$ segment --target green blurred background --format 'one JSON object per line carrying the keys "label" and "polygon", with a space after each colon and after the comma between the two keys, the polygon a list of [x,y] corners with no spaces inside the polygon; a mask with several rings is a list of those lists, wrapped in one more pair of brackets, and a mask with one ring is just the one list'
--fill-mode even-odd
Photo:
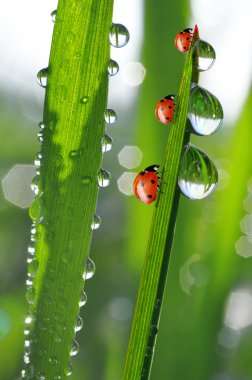
{"label": "green blurred background", "polygon": [[[239,11],[234,1],[184,1],[168,2],[164,0],[130,1],[122,3],[118,0],[115,4],[114,21],[124,23],[131,32],[131,40],[124,49],[111,49],[111,57],[119,62],[121,70],[130,61],[140,61],[146,69],[146,78],[141,86],[132,88],[123,82],[121,73],[111,78],[109,106],[118,111],[118,122],[106,131],[114,140],[113,151],[105,153],[103,167],[110,171],[113,179],[109,187],[100,191],[97,213],[102,219],[101,228],[94,232],[90,254],[96,265],[96,276],[85,285],[89,303],[80,311],[85,325],[76,337],[80,345],[79,353],[73,360],[73,380],[117,380],[121,378],[132,317],[153,208],[140,203],[133,197],[126,196],[118,190],[117,180],[125,171],[138,171],[151,164],[162,163],[168,128],[155,120],[154,109],[156,102],[162,97],[178,90],[185,57],[174,48],[173,40],[177,32],[197,22],[201,36],[215,47],[217,55],[216,63],[210,71],[202,74],[199,83],[215,94],[223,105],[225,117],[222,129],[215,135],[207,137],[192,137],[192,142],[202,149],[213,158],[219,170],[219,183],[215,192],[205,200],[193,201],[181,197],[172,257],[157,343],[151,380],[167,379],[186,380],[247,380],[252,378],[252,201],[252,119],[251,62],[252,41],[249,16],[252,9],[250,0],[239,2]],[[24,5],[15,0],[13,6],[4,2],[0,18],[1,28],[0,46],[3,56],[0,71],[0,175],[2,180],[15,164],[32,164],[39,147],[37,140],[38,123],[42,117],[43,90],[35,84],[35,73],[47,64],[52,26],[49,15],[56,3],[38,1],[36,5],[30,0]],[[26,255],[30,232],[30,222],[27,209],[22,209],[8,202],[0,188],[0,380],[15,380],[19,378],[22,364],[24,318],[26,310],[25,291]],[[141,164],[132,170],[124,168],[119,164],[118,154],[125,145],[139,146],[143,156]]]}

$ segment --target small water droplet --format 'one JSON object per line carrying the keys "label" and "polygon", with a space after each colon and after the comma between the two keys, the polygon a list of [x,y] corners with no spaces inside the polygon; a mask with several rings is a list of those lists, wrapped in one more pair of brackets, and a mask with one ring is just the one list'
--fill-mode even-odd
{"label": "small water droplet", "polygon": [[35,278],[37,273],[38,267],[38,260],[36,259],[34,259],[29,263],[28,268],[28,274],[33,278]]}
{"label": "small water droplet", "polygon": [[75,339],[72,344],[71,350],[70,352],[70,356],[74,356],[77,355],[77,354],[79,350],[79,345],[77,341]]}
{"label": "small water droplet", "polygon": [[85,305],[87,301],[87,296],[85,292],[83,291],[81,294],[80,300],[79,302],[79,306],[81,307]]}
{"label": "small water droplet", "polygon": [[105,187],[109,186],[111,178],[111,176],[109,172],[108,171],[104,169],[100,169],[98,173],[97,180],[98,178],[98,183],[99,187]]}
{"label": "small water droplet", "polygon": [[151,357],[153,352],[153,348],[151,346],[147,346],[145,354],[146,357]]}
{"label": "small water droplet", "polygon": [[24,362],[25,364],[29,364],[30,362],[30,357],[26,352],[23,357]]}
{"label": "small water droplet", "polygon": [[116,75],[119,71],[119,66],[118,64],[115,60],[111,59],[109,60],[108,69],[108,73],[111,77],[112,76]]}
{"label": "small water droplet", "polygon": [[105,113],[104,114],[105,122],[108,124],[113,124],[115,123],[117,119],[117,115],[116,111],[115,111],[112,109],[106,109]]}
{"label": "small water droplet", "polygon": [[216,54],[214,49],[208,42],[201,40],[199,40],[195,42],[194,52],[198,58],[198,67],[197,67],[199,71],[205,71],[209,69],[213,66],[214,63],[216,58]]}
{"label": "small water droplet", "polygon": [[54,341],[57,343],[60,343],[61,341],[61,337],[59,335],[55,335],[54,337]]}
{"label": "small water droplet", "polygon": [[75,332],[77,332],[81,330],[83,326],[83,321],[80,315],[79,315],[76,322],[75,328]]}
{"label": "small water droplet", "polygon": [[113,47],[120,48],[124,46],[128,43],[130,35],[128,30],[124,25],[120,24],[116,24],[112,23],[109,34],[109,39],[110,43]]}
{"label": "small water droplet", "polygon": [[71,150],[69,153],[69,157],[74,158],[79,156],[80,154],[81,153],[77,150]]}
{"label": "small water droplet", "polygon": [[101,224],[101,218],[97,215],[95,214],[93,217],[93,219],[91,225],[91,229],[94,230],[99,228]]}
{"label": "small water droplet", "polygon": [[[41,163],[40,159],[36,159],[34,160],[34,164],[38,169],[41,165]],[[39,175],[40,175],[40,170],[38,173],[36,170],[36,174]]]}
{"label": "small water droplet", "polygon": [[55,11],[51,12],[51,19],[54,24],[56,20],[56,18],[57,10],[53,10]]}
{"label": "small water droplet", "polygon": [[89,176],[86,176],[82,177],[81,181],[84,186],[88,186],[91,182],[91,177]]}
{"label": "small water droplet", "polygon": [[31,314],[30,315],[29,313],[25,319],[25,324],[31,325],[33,322],[33,318]]}
{"label": "small water droplet", "polygon": [[29,209],[29,213],[30,217],[31,218],[33,222],[38,223],[42,220],[42,214],[41,216],[42,208],[42,201],[41,197],[39,197],[34,200]]}
{"label": "small water droplet", "polygon": [[49,359],[49,363],[52,365],[56,365],[58,362],[58,360],[56,356],[51,357]]}
{"label": "small water droplet", "polygon": [[72,374],[72,365],[71,362],[65,372],[66,375],[69,376]]}
{"label": "small water droplet", "polygon": [[192,128],[192,132],[198,135],[209,135],[217,131],[220,127],[222,123],[223,117],[223,110],[221,105],[218,99],[212,94],[208,91],[193,83],[189,99],[188,112],[188,117],[190,121]]}
{"label": "small water droplet", "polygon": [[155,309],[159,309],[160,308],[162,303],[161,299],[156,299],[155,305]]}
{"label": "small water droplet", "polygon": [[42,120],[41,123],[40,121],[38,125],[41,130],[43,130],[45,128],[45,124]]}
{"label": "small water droplet", "polygon": [[87,104],[89,100],[89,97],[87,96],[83,96],[80,101],[82,104]]}
{"label": "small water droplet", "polygon": [[28,246],[28,252],[30,255],[34,255],[35,251],[35,242],[34,241],[30,241],[29,245]]}
{"label": "small water droplet", "polygon": [[48,68],[44,68],[40,70],[37,74],[37,81],[40,86],[44,88],[47,86],[47,80],[48,72]]}
{"label": "small water droplet", "polygon": [[104,153],[110,151],[112,148],[113,143],[113,139],[111,137],[106,134],[102,137],[102,143],[101,141],[102,147],[102,152]]}
{"label": "small water droplet", "polygon": [[34,304],[35,300],[35,292],[33,287],[28,287],[27,290],[26,295],[26,299],[29,304]]}
{"label": "small water droplet", "polygon": [[38,372],[36,375],[36,379],[39,380],[46,380],[46,378],[44,374],[45,373]]}
{"label": "small water droplet", "polygon": [[63,377],[59,374],[55,374],[57,375],[54,375],[53,379],[56,380],[61,380],[62,378]]}
{"label": "small water droplet", "polygon": [[31,278],[27,278],[26,280],[26,284],[28,287],[33,286],[33,280]]}
{"label": "small water droplet", "polygon": [[43,141],[43,133],[42,132],[38,132],[37,134],[38,140],[41,144]]}
{"label": "small water droplet", "polygon": [[37,175],[35,176],[34,176],[31,182],[31,188],[35,195],[37,195],[37,196],[42,194],[41,185],[41,177]]}
{"label": "small water droplet", "polygon": [[182,157],[181,160],[179,172],[178,184],[182,193],[186,196],[191,199],[202,199],[209,195],[213,191],[216,186],[218,179],[218,173],[216,168],[211,159],[202,151],[192,144],[188,144]]}
{"label": "small water droplet", "polygon": [[95,273],[95,269],[96,270],[94,262],[88,257],[86,261],[85,270],[83,276],[84,280],[85,280],[89,279],[93,277]]}

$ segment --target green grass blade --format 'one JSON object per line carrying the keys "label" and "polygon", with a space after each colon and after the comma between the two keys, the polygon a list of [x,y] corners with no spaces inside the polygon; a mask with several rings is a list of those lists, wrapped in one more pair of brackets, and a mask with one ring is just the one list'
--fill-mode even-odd
{"label": "green grass blade", "polygon": [[90,244],[92,232],[91,223],[96,207],[98,192],[97,176],[102,160],[101,140],[105,130],[104,113],[107,103],[109,46],[108,35],[112,17],[113,0],[87,0],[83,1],[59,0],[51,50],[44,110],[44,123],[41,165],[38,183],[42,195],[38,196],[31,208],[30,212],[35,223],[36,231],[33,236],[35,240],[35,258],[28,267],[30,285],[27,293],[30,303],[30,317],[27,321],[29,351],[27,357],[29,362],[25,367],[25,379],[66,379],[70,360],[70,352],[75,333],[74,329],[79,311],[79,302],[84,283],[83,276],[85,261],[89,255]]}
{"label": "green grass blade", "polygon": [[169,132],[163,171],[161,186],[161,192],[158,198],[153,216],[147,249],[146,257],[141,278],[131,334],[126,361],[124,375],[124,380],[140,379],[148,379],[150,374],[150,370],[161,308],[171,249],[179,199],[179,192],[177,186],[178,174],[181,156],[184,144],[188,137],[186,131],[186,127],[188,103],[192,78],[196,78],[195,70],[193,70],[193,49],[195,38],[199,38],[196,31],[193,39],[190,51],[186,60],[181,83],[176,103],[178,111]]}

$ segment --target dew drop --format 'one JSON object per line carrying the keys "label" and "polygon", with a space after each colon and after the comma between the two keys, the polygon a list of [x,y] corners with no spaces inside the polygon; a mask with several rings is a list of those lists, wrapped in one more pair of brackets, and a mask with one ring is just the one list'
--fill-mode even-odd
{"label": "dew drop", "polygon": [[97,180],[98,178],[98,183],[99,187],[105,187],[109,186],[111,178],[111,176],[109,172],[108,171],[104,169],[100,169],[98,173]]}
{"label": "dew drop", "polygon": [[72,365],[71,362],[65,372],[66,375],[69,376],[72,374]]}
{"label": "dew drop", "polygon": [[95,274],[95,270],[96,270],[94,262],[88,257],[86,261],[85,270],[83,276],[84,280],[91,279],[94,275]]}
{"label": "dew drop", "polygon": [[40,70],[37,74],[37,81],[40,86],[44,88],[47,86],[47,80],[48,72],[48,68],[44,68]]}
{"label": "dew drop", "polygon": [[42,210],[42,202],[41,197],[39,197],[34,200],[29,209],[29,213],[30,217],[31,218],[33,222],[38,223],[42,220],[42,214],[41,216]]}
{"label": "dew drop", "polygon": [[26,284],[28,287],[33,286],[33,280],[32,279],[28,277],[26,281]]}
{"label": "dew drop", "polygon": [[61,380],[62,378],[63,377],[59,374],[55,374],[57,375],[54,375],[53,379],[56,380]]}
{"label": "dew drop", "polygon": [[218,179],[218,173],[216,168],[214,164],[210,158],[202,151],[192,144],[188,144],[182,157],[180,165],[179,173],[178,184],[182,193],[187,197],[191,199],[202,199],[209,195],[213,191],[216,186]]}
{"label": "dew drop", "polygon": [[79,350],[79,345],[77,341],[75,339],[72,344],[71,350],[70,352],[70,356],[74,356],[77,355],[77,354]]}
{"label": "dew drop", "polygon": [[119,71],[119,66],[118,64],[115,60],[111,59],[109,60],[108,69],[108,73],[111,77],[112,76],[116,75]]}
{"label": "dew drop", "polygon": [[39,380],[46,380],[46,378],[44,374],[45,373],[38,372],[36,375],[36,379]]}
{"label": "dew drop", "polygon": [[52,365],[56,365],[58,362],[58,360],[56,356],[51,357],[49,359],[49,363]]}
{"label": "dew drop", "polygon": [[199,135],[210,135],[217,131],[220,127],[222,123],[223,117],[223,110],[221,105],[218,99],[212,94],[208,91],[193,83],[189,99],[188,112],[188,117],[190,121],[192,128],[192,133]]}
{"label": "dew drop", "polygon": [[45,127],[45,125],[43,121],[41,121],[41,123],[40,121],[38,125],[41,130],[43,130]]}
{"label": "dew drop", "polygon": [[153,324],[152,326],[151,324],[150,331],[150,335],[153,336],[157,335],[158,331],[158,327],[157,326]]}
{"label": "dew drop", "polygon": [[35,175],[37,176],[34,176],[31,182],[31,188],[35,195],[37,195],[37,196],[42,194],[42,191],[40,187],[41,185],[41,177],[39,175]]}
{"label": "dew drop", "polygon": [[37,135],[38,140],[41,144],[43,141],[43,133],[42,132],[38,132]]}
{"label": "dew drop", "polygon": [[212,67],[214,63],[216,58],[216,54],[214,48],[207,42],[202,40],[198,40],[195,44],[194,51],[195,54],[198,59],[198,67],[197,67],[199,71],[205,71],[211,68]]}
{"label": "dew drop", "polygon": [[35,292],[33,287],[28,287],[27,290],[26,295],[26,299],[29,304],[34,304],[35,300]]}
{"label": "dew drop", "polygon": [[79,315],[76,322],[75,328],[75,332],[77,332],[81,330],[83,326],[83,321],[80,315]]}
{"label": "dew drop", "polygon": [[33,278],[35,278],[37,273],[38,267],[38,260],[36,259],[34,259],[29,263],[28,268],[28,274]]}
{"label": "dew drop", "polygon": [[35,251],[35,242],[33,241],[31,241],[28,246],[28,252],[30,255],[34,255]]}
{"label": "dew drop", "polygon": [[102,152],[104,153],[110,151],[112,148],[113,143],[113,139],[111,137],[106,134],[102,137],[102,143],[101,141],[102,147]]}
{"label": "dew drop", "polygon": [[81,181],[84,186],[88,186],[91,182],[91,177],[89,176],[86,176],[82,177]]}
{"label": "dew drop", "polygon": [[115,123],[117,119],[117,115],[116,111],[115,111],[112,109],[106,109],[105,113],[104,114],[105,122],[108,124],[113,124]]}
{"label": "dew drop", "polygon": [[81,153],[77,150],[71,150],[69,153],[69,157],[74,158],[79,156],[80,154]]}
{"label": "dew drop", "polygon": [[85,292],[83,291],[81,294],[80,300],[79,302],[79,306],[81,307],[85,305],[87,301],[87,296]]}
{"label": "dew drop", "polygon": [[112,23],[109,34],[109,39],[110,43],[113,47],[120,48],[124,46],[128,43],[130,35],[128,30],[124,25],[120,24],[116,24]]}
{"label": "dew drop", "polygon": [[95,214],[93,217],[93,219],[91,225],[91,229],[94,230],[98,229],[100,227],[101,223],[101,218],[97,215]]}
{"label": "dew drop", "polygon": [[57,10],[53,10],[55,11],[51,12],[51,19],[54,24],[56,20],[56,18]]}
{"label": "dew drop", "polygon": [[83,96],[80,101],[82,104],[87,104],[89,99],[89,97],[87,96]]}

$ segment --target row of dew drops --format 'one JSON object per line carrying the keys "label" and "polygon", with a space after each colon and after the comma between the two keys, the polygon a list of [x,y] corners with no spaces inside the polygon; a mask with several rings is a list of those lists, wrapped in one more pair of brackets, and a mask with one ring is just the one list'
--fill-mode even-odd
{"label": "row of dew drops", "polygon": [[[211,193],[214,189],[218,180],[218,175],[217,170],[211,159],[202,151],[190,143],[186,145],[184,153],[181,160],[178,182],[181,192],[190,199],[202,199]],[[189,107],[188,118],[190,122],[190,129],[188,132],[200,135],[209,135],[215,132],[221,125],[223,118],[223,112],[222,107],[217,98],[208,91],[193,83],[191,87],[191,91],[189,101]],[[215,52],[212,46],[203,40],[198,40],[195,47],[198,58],[198,64],[197,69],[200,71],[205,71],[212,67],[215,60]],[[141,375],[142,380],[147,379],[149,372],[149,365],[154,349],[156,336],[158,333],[158,325],[153,320],[150,329],[148,343],[145,353],[145,360]],[[158,297],[155,302],[155,310],[160,309],[162,302]]]}
{"label": "row of dew drops", "polygon": [[[24,368],[20,374],[23,379],[30,379],[47,380],[45,374],[41,372],[35,373],[30,361],[31,349],[32,342],[31,338],[31,334],[34,318],[31,307],[34,303],[35,299],[35,293],[33,283],[35,277],[38,270],[38,262],[35,251],[35,243],[39,238],[41,231],[41,224],[42,220],[41,211],[42,193],[40,185],[40,170],[42,154],[38,151],[36,160],[34,161],[36,168],[36,176],[32,179],[31,187],[36,197],[29,210],[30,216],[33,222],[31,229],[31,239],[28,248],[27,262],[28,266],[28,274],[26,282],[27,288],[26,298],[30,306],[25,321]],[[109,39],[110,43],[113,47],[120,48],[126,45],[129,40],[129,33],[126,27],[121,24],[112,24],[109,33]],[[107,187],[110,183],[111,175],[106,169],[100,169],[98,173],[97,179],[99,187]],[[83,279],[87,280],[93,277],[95,273],[95,264],[89,257],[86,261],[84,270]],[[102,137],[101,146],[103,153],[110,151],[112,149],[113,141],[109,135],[106,134]],[[113,124],[117,119],[117,113],[112,109],[105,109],[104,118],[107,125]],[[37,80],[40,86],[45,88],[47,85],[47,80],[48,68],[42,68],[37,75]],[[117,74],[119,70],[119,64],[110,58],[108,66],[108,75],[113,76]],[[55,373],[53,380],[57,380],[62,379],[65,375],[70,376],[72,372],[72,364],[70,363],[68,368],[65,369],[64,375],[61,373]],[[91,229],[95,230],[99,228],[101,223],[101,219],[98,215],[94,215],[91,224]],[[74,339],[69,354],[73,356],[77,355],[79,349],[79,345],[76,339]],[[46,127],[44,123],[40,121],[39,126],[38,139],[41,144],[43,143],[43,131]],[[87,300],[87,296],[84,289],[80,296],[79,307],[85,306]],[[83,320],[79,314],[75,327],[75,332],[80,331],[83,326]],[[55,366],[58,364],[58,357],[48,357],[49,363]],[[86,104],[89,100],[87,95],[80,100],[82,104]],[[55,22],[57,10],[54,10],[51,14],[52,21]],[[55,341],[60,342],[62,338],[55,331]],[[46,349],[41,352],[37,352],[38,355],[47,355]],[[72,150],[69,154],[72,158],[75,154]],[[46,322],[41,328],[46,330]]]}
{"label": "row of dew drops", "polygon": [[[184,153],[181,160],[179,173],[178,184],[181,191],[184,195],[191,199],[201,199],[206,197],[213,191],[217,184],[218,180],[218,173],[214,164],[207,154],[192,144],[188,143],[185,147]],[[223,119],[223,109],[218,99],[212,93],[195,83],[192,83],[190,92],[188,108],[188,126],[187,131],[196,135],[205,136],[215,133],[221,126]],[[197,67],[198,71],[205,71],[211,68],[215,61],[216,55],[212,46],[207,42],[200,39],[195,43],[194,52],[197,58]]]}

